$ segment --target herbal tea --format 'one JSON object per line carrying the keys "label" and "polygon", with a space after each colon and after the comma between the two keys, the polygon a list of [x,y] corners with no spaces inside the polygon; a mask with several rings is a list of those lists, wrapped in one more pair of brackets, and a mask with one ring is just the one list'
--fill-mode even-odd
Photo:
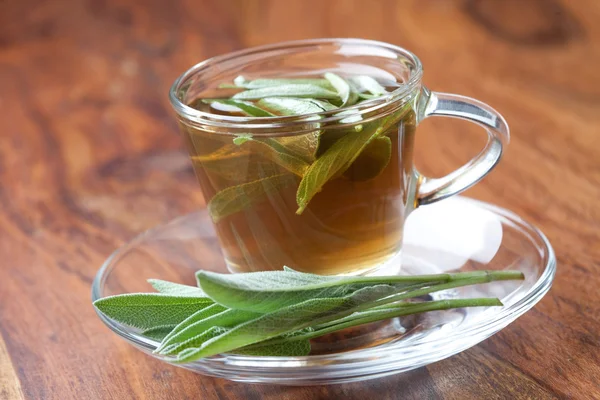
{"label": "herbal tea", "polygon": [[344,117],[335,127],[320,128],[317,115],[312,121],[313,130],[292,135],[230,134],[216,133],[189,126],[183,126],[196,174],[206,197],[208,209],[214,222],[228,266],[233,272],[242,272],[280,269],[285,265],[299,271],[321,274],[339,274],[358,273],[375,268],[398,253],[400,249],[408,189],[412,175],[412,151],[416,121],[410,102],[385,114],[363,120],[358,110],[346,109],[335,112],[339,108],[354,105],[384,95],[393,89],[368,76],[342,77],[331,72],[321,77],[294,79],[261,79],[247,80],[240,76],[231,83],[222,83],[211,98],[198,98],[189,104],[192,108],[216,114],[264,118],[329,112],[329,116],[343,113]]}

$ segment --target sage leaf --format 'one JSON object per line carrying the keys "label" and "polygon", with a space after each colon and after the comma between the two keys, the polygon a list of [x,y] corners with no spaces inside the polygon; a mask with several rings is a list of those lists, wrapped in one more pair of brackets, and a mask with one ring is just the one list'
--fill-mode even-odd
{"label": "sage leaf", "polygon": [[[251,145],[240,146],[233,144],[228,144],[209,154],[200,156],[192,156],[191,159],[197,168],[201,168],[205,170],[210,179],[217,177],[235,185],[257,180],[266,177],[280,174],[286,171],[272,161],[262,153],[257,158],[251,151]],[[216,187],[222,187],[224,184],[215,184]],[[232,186],[229,183],[224,186]]]}
{"label": "sage leaf", "polygon": [[206,328],[203,330],[199,330],[197,334],[189,338],[184,342],[172,344],[163,348],[161,352],[159,353],[156,351],[154,352],[163,355],[171,355],[184,353],[188,349],[194,349],[201,345],[205,342],[216,337],[220,336],[229,331],[229,329],[219,326],[211,326]]}
{"label": "sage leaf", "polygon": [[[371,286],[377,283],[389,283],[397,291],[404,287],[411,287],[415,284],[421,285],[435,283],[427,280],[426,275],[418,278],[406,277],[400,277],[382,280],[376,277],[360,277],[324,276],[285,270],[287,271],[276,271],[254,272],[242,274],[221,274],[208,271],[199,271],[196,275],[200,287],[216,302],[226,307],[257,312],[270,312],[279,308],[299,303],[308,299],[342,297],[362,288]],[[445,279],[450,279],[448,274]],[[440,279],[438,274],[435,278]]]}
{"label": "sage leaf", "polygon": [[339,174],[343,173],[354,161],[360,154],[363,149],[373,140],[380,136],[383,132],[382,128],[375,125],[371,125],[370,129],[364,129],[360,132],[350,133],[346,135],[337,141],[314,162],[306,171],[298,187],[296,198],[298,206],[297,214],[302,214],[308,204],[315,194],[319,192],[328,181]]}
{"label": "sage leaf", "polygon": [[349,79],[352,84],[356,87],[359,92],[369,92],[375,96],[379,96],[389,93],[378,81],[371,77],[366,75],[361,75],[359,76],[354,76]]}
{"label": "sage leaf", "polygon": [[[205,155],[192,156],[193,161],[202,163],[204,165],[214,162],[219,163],[225,160],[231,159],[235,159],[235,161],[241,157],[249,155],[248,149],[243,149],[238,145],[234,144],[230,144],[221,147],[215,151]],[[247,135],[250,137],[252,135]]]}
{"label": "sage leaf", "polygon": [[174,329],[176,325],[170,324],[172,325],[163,325],[152,328],[145,330],[141,333],[144,336],[154,340],[161,341]]}
{"label": "sage leaf", "polygon": [[316,161],[308,168],[301,181],[298,188],[296,198],[298,206],[296,214],[302,214],[309,202],[322,188],[329,180],[344,173],[356,159],[369,143],[383,134],[407,112],[411,108],[409,103],[399,110],[387,116],[380,120],[373,121],[365,125],[361,131],[349,133],[339,139],[318,157]]}
{"label": "sage leaf", "polygon": [[205,337],[201,334],[211,327],[218,326],[222,328],[226,328],[237,325],[256,318],[262,314],[247,311],[231,309],[227,309],[219,313],[196,321],[186,321],[187,325],[183,328],[178,330],[175,334],[167,336],[156,351],[157,353],[169,355],[178,353],[184,349],[201,345]]}
{"label": "sage leaf", "polygon": [[[255,139],[251,137],[245,137],[240,145],[247,143],[246,147],[253,148],[258,153],[272,161],[295,175],[302,177],[309,165],[305,158],[313,157],[318,147],[318,137],[316,138],[310,134],[301,137],[277,138],[273,138]],[[296,154],[292,152],[293,147],[303,154]],[[303,144],[307,146],[304,150],[299,148]],[[284,139],[282,144],[281,139]]]}
{"label": "sage leaf", "polygon": [[353,307],[366,302],[389,295],[393,288],[388,285],[375,285],[358,290],[349,295],[343,297],[311,299],[298,304],[282,308],[233,327],[223,334],[204,342],[198,347],[191,347],[179,353],[176,362],[187,362],[236,349],[291,332],[308,327],[312,324],[337,315],[344,316],[350,314]]}
{"label": "sage leaf", "polygon": [[[276,87],[291,84],[307,84],[322,87],[329,90],[335,90],[327,79],[317,78],[273,78],[271,79],[261,78],[253,80],[246,80],[243,76],[239,76],[234,79],[234,85],[233,87],[251,89],[255,89],[269,87]],[[230,85],[226,87],[231,87]]]}
{"label": "sage leaf", "polygon": [[252,139],[253,135],[248,133],[249,134],[243,134],[235,135],[237,136],[233,139],[233,143],[238,146],[239,146],[248,141]]}
{"label": "sage leaf", "polygon": [[219,104],[226,105],[232,107],[229,112],[233,111],[242,112],[248,116],[257,117],[273,117],[273,114],[257,106],[252,103],[233,99],[207,99],[202,101],[210,105]]}
{"label": "sage leaf", "polygon": [[343,107],[352,105],[356,103],[358,99],[358,95],[351,87],[348,82],[336,74],[329,72],[324,75],[325,77],[337,91],[340,98],[341,98],[342,102],[341,106]]}
{"label": "sage leaf", "polygon": [[390,138],[386,136],[381,136],[372,141],[364,148],[360,154],[342,175],[353,181],[364,181],[372,179],[379,175],[387,166],[391,160],[392,148],[392,142]]}
{"label": "sage leaf", "polygon": [[243,210],[259,201],[263,200],[265,195],[297,182],[296,178],[292,175],[288,174],[279,174],[224,189],[224,190],[217,192],[209,202],[207,206],[210,216],[215,223],[228,216]]}
{"label": "sage leaf", "polygon": [[202,297],[207,298],[206,294],[199,288],[195,286],[190,286],[157,279],[149,279],[148,281],[152,286],[156,290],[161,293],[174,296],[185,297]]}
{"label": "sage leaf", "polygon": [[[221,313],[229,309],[216,303],[211,305],[192,314],[175,326],[168,334],[163,340],[163,343],[173,336],[177,334],[189,326],[196,323],[200,321]],[[159,351],[162,345],[156,350]]]}
{"label": "sage leaf", "polygon": [[165,325],[178,324],[192,314],[214,303],[211,299],[202,297],[182,297],[169,295],[149,293],[140,293],[138,294],[128,294],[105,297],[94,302],[94,305],[97,309],[110,318],[127,325],[141,329],[147,329]]}
{"label": "sage leaf", "polygon": [[328,99],[339,99],[338,93],[313,84],[302,84],[295,83],[276,86],[264,87],[256,89],[252,89],[237,93],[231,98],[241,100],[255,100],[270,97],[294,97],[305,98]]}
{"label": "sage leaf", "polygon": [[314,99],[303,99],[280,97],[269,97],[258,100],[257,104],[278,114],[283,116],[311,114],[318,113],[335,109],[336,107],[327,102]]}

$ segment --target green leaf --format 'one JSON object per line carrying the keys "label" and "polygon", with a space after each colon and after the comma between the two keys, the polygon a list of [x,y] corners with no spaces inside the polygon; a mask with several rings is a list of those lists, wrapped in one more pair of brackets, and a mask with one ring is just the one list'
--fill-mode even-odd
{"label": "green leaf", "polygon": [[197,334],[180,343],[175,343],[165,347],[158,353],[158,349],[153,353],[164,355],[176,355],[190,348],[195,348],[202,345],[205,342],[209,340],[222,335],[230,330],[230,329],[215,325],[215,326],[206,327],[202,330],[199,330]]}
{"label": "green leaf", "polygon": [[[263,78],[250,81],[246,80],[243,76],[238,76],[234,81],[234,87],[240,88],[255,89],[269,87],[276,87],[291,84],[307,84],[321,87],[329,90],[333,90],[333,88],[327,79],[311,78],[287,78],[263,79]],[[225,87],[232,87],[230,85]]]}
{"label": "green leaf", "polygon": [[148,281],[152,286],[156,290],[161,293],[174,296],[185,297],[207,297],[205,293],[199,288],[195,286],[190,286],[157,279],[149,279]]}
{"label": "green leaf", "polygon": [[229,106],[234,108],[229,112],[233,111],[242,112],[248,116],[257,117],[273,117],[273,114],[249,102],[242,101],[231,99],[206,99],[202,101],[211,105],[216,104],[220,104]]}
{"label": "green leaf", "polygon": [[192,314],[175,326],[168,334],[163,340],[163,343],[173,336],[177,334],[189,326],[197,322],[221,313],[229,309],[216,303],[211,305]]}
{"label": "green leaf", "polygon": [[[251,151],[251,145],[238,146],[234,144],[229,144],[207,155],[197,156],[192,156],[191,160],[195,164],[195,168],[201,168],[205,170],[209,178],[217,177],[237,185],[286,172],[283,168],[270,160],[264,153],[256,154]],[[222,187],[222,185],[216,185],[216,187]]]}
{"label": "green leaf", "polygon": [[[256,152],[292,173],[298,176],[302,177],[305,171],[308,169],[309,165],[305,158],[311,157],[311,152],[314,155],[318,146],[318,137],[316,138],[310,134],[301,137],[277,138],[271,138],[257,139],[250,137],[245,137],[242,143],[247,147],[252,148]],[[296,149],[303,144],[307,146],[303,151],[303,154],[294,154],[291,150],[292,148]]]}
{"label": "green leaf", "polygon": [[190,315],[199,310],[213,304],[213,300],[202,297],[183,297],[151,293],[141,293],[137,294],[128,294],[106,297],[98,300],[94,302],[94,306],[106,316],[119,322],[134,327],[142,329],[147,329],[165,325],[178,324]]}
{"label": "green leaf", "polygon": [[358,157],[368,144],[382,135],[410,109],[410,105],[406,105],[402,109],[379,120],[376,120],[364,125],[363,129],[358,132],[351,132],[336,141],[333,145],[320,155],[314,163],[308,168],[301,181],[298,188],[296,198],[298,206],[297,214],[302,214],[309,202],[322,188],[328,181],[343,174]]}
{"label": "green leaf", "polygon": [[359,156],[361,152],[370,142],[378,137],[383,133],[383,129],[375,125],[371,125],[369,129],[364,129],[360,132],[350,133],[338,140],[326,151],[308,168],[301,181],[297,191],[296,201],[299,207],[296,213],[301,214],[304,210],[310,201],[322,188],[328,181],[344,172],[354,161]]}
{"label": "green leaf", "polygon": [[[192,161],[201,162],[204,166],[212,162],[220,163],[221,162],[228,159],[236,159],[236,161],[241,157],[247,156],[249,153],[248,149],[243,149],[238,145],[234,144],[230,144],[221,147],[215,151],[205,155],[192,156]],[[251,134],[247,136],[252,137]]]}
{"label": "green leaf", "polygon": [[187,348],[200,346],[206,338],[203,334],[207,329],[216,326],[223,328],[231,327],[254,319],[262,314],[247,311],[230,309],[225,309],[224,311],[204,318],[196,317],[195,321],[191,318],[180,328],[173,334],[166,337],[155,352],[158,353],[168,355],[176,354]]}
{"label": "green leaf", "polygon": [[[404,287],[411,287],[417,283],[422,285],[432,283],[428,276],[383,278],[371,277],[324,276],[285,270],[287,271],[275,271],[255,272],[240,274],[221,274],[208,271],[199,271],[196,275],[200,287],[216,302],[226,307],[257,312],[270,312],[280,308],[299,303],[308,299],[342,297],[362,288],[379,283],[389,283],[397,291]],[[451,276],[445,275],[446,281]],[[440,279],[440,275],[436,275],[436,279]]]}
{"label": "green leaf", "polygon": [[161,341],[174,329],[176,325],[170,324],[172,325],[163,325],[152,328],[145,330],[141,333],[144,336],[154,340]]}
{"label": "green leaf", "polygon": [[341,98],[342,102],[341,107],[349,106],[355,104],[358,100],[358,95],[348,83],[348,82],[336,74],[328,72],[324,75],[325,77],[337,91],[340,98]]}
{"label": "green leaf", "polygon": [[350,82],[356,87],[359,92],[370,92],[372,95],[377,96],[383,95],[388,93],[388,91],[372,77],[364,75],[359,76],[355,76],[350,78]]}
{"label": "green leaf", "polygon": [[376,177],[385,169],[391,159],[392,149],[392,142],[390,138],[386,136],[380,136],[367,145],[356,159],[344,173],[344,176],[353,181],[365,181]]}
{"label": "green leaf", "polygon": [[388,285],[375,285],[358,290],[345,297],[312,299],[262,315],[252,320],[239,324],[222,334],[204,342],[197,347],[189,347],[178,354],[176,362],[187,362],[232,350],[304,328],[337,315],[341,317],[350,314],[353,307],[366,302],[389,295],[393,288]]}
{"label": "green leaf", "polygon": [[328,99],[339,99],[338,93],[328,90],[320,86],[309,84],[300,84],[294,83],[277,86],[267,87],[252,89],[237,93],[231,98],[241,100],[255,100],[270,97],[296,97],[305,98]]}
{"label": "green leaf", "polygon": [[258,202],[263,200],[266,194],[273,192],[297,182],[296,178],[292,175],[288,174],[280,174],[239,185],[227,188],[215,194],[208,204],[207,208],[212,219],[216,223],[228,216],[237,213]]}
{"label": "green leaf", "polygon": [[288,335],[280,337],[276,337],[244,348],[250,350],[257,348],[265,348],[281,346],[282,349],[296,341],[304,342],[327,334],[354,327],[379,321],[415,314],[427,312],[469,307],[483,307],[502,306],[503,304],[496,298],[474,298],[472,299],[459,299],[435,301],[416,303],[409,303],[393,304],[381,309],[354,313],[338,319],[333,319],[327,323],[322,325],[311,331],[295,335]]}
{"label": "green leaf", "polygon": [[280,97],[268,97],[259,100],[257,104],[278,114],[283,116],[298,115],[303,115],[323,112],[335,109],[336,107],[327,102],[314,99],[304,99]]}
{"label": "green leaf", "polygon": [[248,133],[244,134],[242,134],[236,135],[237,136],[233,139],[233,143],[238,146],[242,145],[243,144],[252,139],[253,135]]}

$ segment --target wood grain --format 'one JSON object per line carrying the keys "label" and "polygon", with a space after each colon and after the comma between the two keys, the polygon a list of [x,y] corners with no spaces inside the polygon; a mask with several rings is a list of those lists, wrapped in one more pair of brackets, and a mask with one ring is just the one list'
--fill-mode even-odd
{"label": "wood grain", "polygon": [[[334,398],[421,399],[600,399],[600,126],[600,2],[592,0],[357,1],[191,0],[168,2],[157,0],[66,0],[50,2],[0,1],[0,338],[0,397],[11,399],[140,399],[317,399]],[[254,45],[292,39],[348,36],[382,40],[409,48],[419,55],[425,66],[425,83],[434,90],[454,92],[476,97],[496,107],[509,120],[514,138],[499,168],[467,194],[513,210],[539,226],[554,244],[560,266],[553,289],[536,308],[495,336],[456,357],[401,375],[349,385],[297,388],[245,385],[201,376],[160,363],[134,350],[106,329],[96,316],[89,301],[91,279],[105,256],[137,232],[199,207],[202,199],[185,156],[166,94],[173,79],[191,65],[211,56]],[[438,176],[455,168],[480,149],[479,133],[465,123],[432,119],[418,128],[417,162],[421,171]]]}

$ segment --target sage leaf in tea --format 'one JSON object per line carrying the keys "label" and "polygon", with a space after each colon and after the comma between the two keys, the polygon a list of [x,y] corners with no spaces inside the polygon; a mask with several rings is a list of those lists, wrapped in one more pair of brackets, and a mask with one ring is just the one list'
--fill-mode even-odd
{"label": "sage leaf in tea", "polygon": [[350,166],[344,171],[344,176],[353,181],[364,181],[372,179],[379,175],[387,166],[391,160],[392,148],[392,142],[390,138],[386,136],[382,136],[375,139],[368,144]]}
{"label": "sage leaf in tea", "polygon": [[368,92],[375,97],[383,95],[389,93],[378,81],[373,78],[369,76],[363,75],[359,76],[355,76],[350,78],[350,82],[356,87],[359,92]]}
{"label": "sage leaf in tea", "polygon": [[209,202],[207,206],[210,215],[213,221],[217,222],[230,215],[243,210],[255,203],[264,199],[265,194],[275,191],[297,182],[296,178],[292,175],[288,174],[280,174],[264,178],[225,189],[215,194]]}
{"label": "sage leaf in tea", "polygon": [[268,87],[277,87],[290,84],[307,84],[322,87],[329,90],[335,90],[327,79],[317,78],[266,78],[262,78],[251,80],[246,80],[244,76],[239,76],[234,79],[234,85],[221,86],[219,87],[229,88],[233,87],[235,88],[256,89]]}
{"label": "sage leaf in tea", "polygon": [[245,115],[253,117],[272,117],[275,115],[259,107],[250,102],[243,101],[231,99],[206,99],[208,100],[203,100],[205,103],[213,105],[216,104],[220,104],[229,106],[233,108],[228,111],[239,112],[246,114]]}
{"label": "sage leaf in tea", "polygon": [[309,84],[295,84],[286,84],[278,86],[264,87],[256,89],[252,89],[237,93],[231,98],[239,100],[256,100],[269,97],[292,97],[305,98],[328,99],[339,99],[339,96],[337,92],[326,89],[320,86]]}
{"label": "sage leaf in tea", "polygon": [[348,82],[336,74],[329,72],[324,75],[325,77],[337,91],[340,98],[341,98],[342,102],[341,106],[343,107],[352,105],[356,103],[358,99],[358,95],[348,83]]}

